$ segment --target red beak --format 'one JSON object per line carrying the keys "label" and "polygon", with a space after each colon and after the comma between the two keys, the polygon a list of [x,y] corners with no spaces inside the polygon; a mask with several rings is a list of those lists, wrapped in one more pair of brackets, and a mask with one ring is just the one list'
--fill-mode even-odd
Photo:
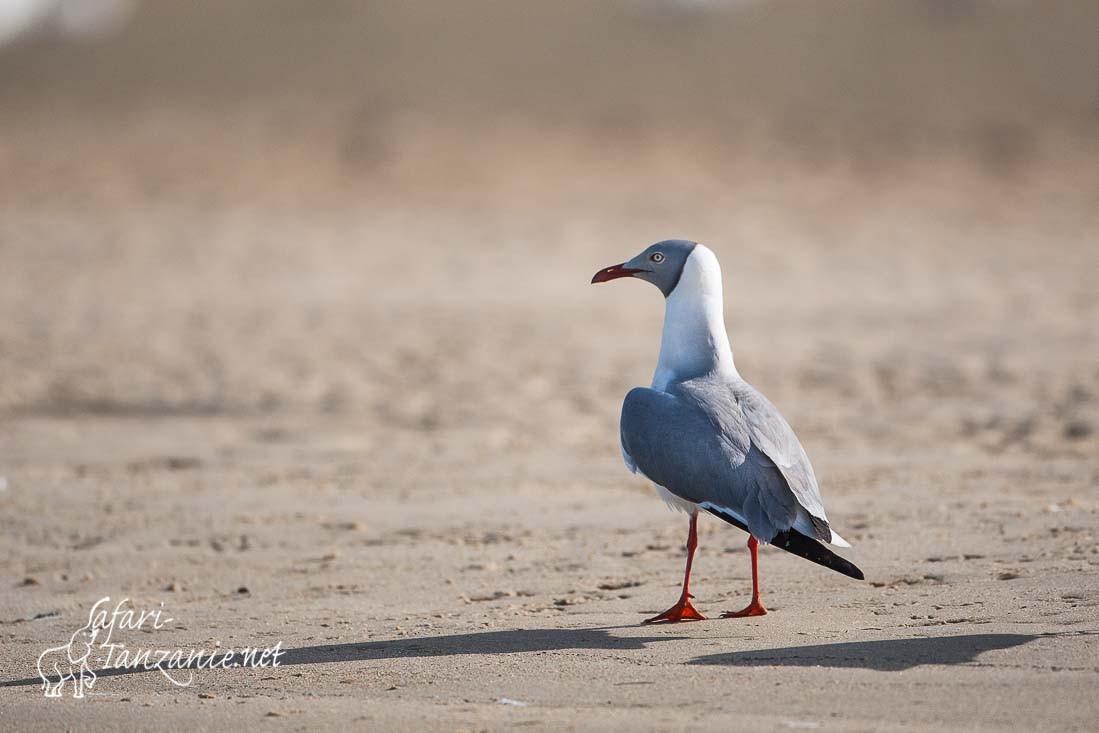
{"label": "red beak", "polygon": [[603,269],[595,273],[591,281],[592,284],[604,282],[620,278],[629,277],[644,270],[623,267],[623,264],[618,264]]}

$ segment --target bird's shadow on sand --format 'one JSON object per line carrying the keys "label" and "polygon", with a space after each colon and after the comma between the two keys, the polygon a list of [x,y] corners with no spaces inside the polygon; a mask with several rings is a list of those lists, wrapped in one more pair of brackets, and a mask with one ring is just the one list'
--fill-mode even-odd
{"label": "bird's shadow on sand", "polygon": [[649,643],[676,641],[688,638],[681,636],[618,636],[608,633],[613,630],[636,627],[602,627],[598,628],[512,630],[484,632],[323,646],[304,647],[288,650],[281,664],[308,664],[424,657],[444,657],[468,654],[516,654],[568,650],[603,650],[620,651],[645,649]]}
{"label": "bird's shadow on sand", "polygon": [[[689,640],[689,637],[674,635],[615,636],[611,631],[637,627],[600,627],[596,628],[509,630],[301,647],[286,649],[279,659],[279,666],[312,665],[408,658],[443,657],[477,654],[523,654],[567,650],[617,651],[644,650],[651,644]],[[953,665],[971,663],[982,653],[1022,645],[1041,636],[1018,634],[972,634],[951,636],[851,642],[742,651],[698,657],[687,662],[692,665],[725,665],[734,667],[779,666],[858,668],[881,671],[899,671],[922,665]],[[158,670],[150,668],[96,670],[97,677],[110,677]],[[39,677],[0,681],[0,687],[42,684]]]}
{"label": "bird's shadow on sand", "polygon": [[[693,665],[766,666],[786,666],[858,668],[880,671],[899,671],[922,665],[955,665],[973,663],[982,653],[1016,647],[1045,635],[990,633],[950,636],[846,642],[723,653],[698,657],[686,663]],[[609,631],[634,627],[610,628],[515,630],[300,648],[288,650],[281,663],[291,665],[424,657],[443,657],[467,654],[516,654],[562,650],[642,650],[655,643],[687,640],[682,636],[615,636]]]}
{"label": "bird's shadow on sand", "polygon": [[755,650],[707,655],[691,660],[691,665],[721,665],[737,667],[807,667],[856,668],[880,671],[901,671],[924,665],[956,665],[972,663],[984,652],[1011,648],[1038,639],[1041,635],[991,633],[950,636],[844,642],[838,643]]}

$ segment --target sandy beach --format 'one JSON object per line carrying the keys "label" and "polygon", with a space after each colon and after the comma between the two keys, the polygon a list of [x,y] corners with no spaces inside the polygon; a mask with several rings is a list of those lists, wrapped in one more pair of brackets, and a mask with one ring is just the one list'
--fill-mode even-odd
{"label": "sandy beach", "polygon": [[[304,5],[287,2],[246,34],[244,2],[215,28],[164,3],[143,7],[119,40],[70,46],[48,35],[0,47],[0,652],[0,730],[943,730],[1093,730],[1099,710],[1099,215],[1094,99],[1080,101],[1078,74],[1097,47],[1058,43],[1096,14],[1084,4],[1049,10],[1049,74],[1008,94],[1012,63],[931,84],[882,93],[866,128],[850,129],[856,112],[826,104],[791,82],[741,117],[708,99],[715,53],[750,20],[762,47],[770,29],[810,28],[817,12],[797,4],[749,4],[737,21],[600,9],[581,33],[566,10],[497,15],[483,58],[456,52],[479,41],[487,6],[431,19],[382,3],[368,22],[342,4],[303,21]],[[663,311],[659,293],[637,282],[589,286],[591,274],[669,236],[704,241],[723,262],[728,327],[739,370],[784,412],[811,456],[831,518],[867,579],[860,583],[768,547],[760,558],[767,617],[641,626],[678,596],[687,523],[621,464],[617,417],[625,391],[652,380]],[[278,667],[197,670],[184,688],[155,671],[101,670],[84,699],[45,699],[36,664],[45,649],[66,644],[100,598],[170,615],[165,626],[118,631],[132,649],[281,647]],[[744,606],[751,588],[744,533],[704,516],[692,590],[707,616]],[[1033,18],[997,16],[934,32],[942,59],[962,59],[968,42],[1006,43]],[[661,70],[685,37],[697,38],[697,86]],[[811,126],[774,126],[791,99],[804,101]],[[896,31],[881,74],[921,38]],[[601,28],[617,28],[601,66],[588,65]],[[669,108],[629,86],[637,63]],[[818,95],[874,86],[853,72]],[[952,107],[950,94],[970,83],[989,92]],[[219,67],[231,51],[266,60]],[[309,40],[280,55],[305,22]],[[703,121],[681,121],[696,97]],[[857,30],[854,9],[835,22]]]}

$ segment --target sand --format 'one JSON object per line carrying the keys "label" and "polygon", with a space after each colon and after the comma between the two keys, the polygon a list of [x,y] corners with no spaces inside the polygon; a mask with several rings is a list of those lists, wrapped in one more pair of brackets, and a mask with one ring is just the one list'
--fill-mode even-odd
{"label": "sand", "polygon": [[[620,107],[596,99],[618,77],[589,79],[575,120],[547,119],[558,86],[519,95],[498,127],[469,100],[437,120],[439,99],[409,103],[368,78],[307,76],[288,92],[275,84],[282,67],[234,67],[225,88],[195,89],[169,44],[144,79],[129,60],[140,42],[71,50],[46,39],[0,50],[12,72],[3,78],[0,202],[0,729],[24,731],[68,729],[449,730],[556,729],[1093,730],[1099,710],[1099,301],[1094,121],[1061,106],[999,94],[896,132],[908,147],[862,145],[874,135],[844,133],[847,111],[809,131],[767,128],[730,137],[653,112],[632,134]],[[815,466],[830,517],[868,578],[860,583],[767,547],[760,558],[767,617],[652,627],[639,622],[671,605],[678,593],[687,524],[620,462],[617,413],[626,390],[651,380],[663,312],[658,292],[637,282],[589,286],[590,274],[670,235],[706,241],[724,264],[727,321],[740,372],[775,401],[799,434]],[[44,699],[35,664],[44,649],[65,644],[103,596],[173,618],[162,628],[118,632],[129,646],[181,650],[282,645],[278,668],[198,670],[185,688],[156,671],[102,672],[84,699]],[[703,517],[692,591],[707,616],[743,606],[751,589],[744,533]],[[395,43],[407,88],[420,89],[433,70]],[[136,24],[157,39],[179,20],[163,6]],[[338,49],[343,9],[315,22]],[[611,58],[636,58],[625,40]]]}

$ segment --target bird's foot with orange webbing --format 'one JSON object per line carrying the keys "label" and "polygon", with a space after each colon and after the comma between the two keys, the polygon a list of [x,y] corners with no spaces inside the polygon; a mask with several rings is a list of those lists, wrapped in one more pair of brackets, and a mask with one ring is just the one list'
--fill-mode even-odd
{"label": "bird's foot with orange webbing", "polygon": [[691,596],[689,594],[682,597],[676,605],[661,614],[645,620],[643,623],[647,624],[662,623],[675,623],[689,621],[694,621],[707,620],[704,616],[694,608],[690,600]]}
{"label": "bird's foot with orange webbing", "polygon": [[753,598],[750,604],[745,608],[739,611],[735,611],[725,612],[721,614],[720,618],[742,618],[766,615],[768,612],[758,598]]}

